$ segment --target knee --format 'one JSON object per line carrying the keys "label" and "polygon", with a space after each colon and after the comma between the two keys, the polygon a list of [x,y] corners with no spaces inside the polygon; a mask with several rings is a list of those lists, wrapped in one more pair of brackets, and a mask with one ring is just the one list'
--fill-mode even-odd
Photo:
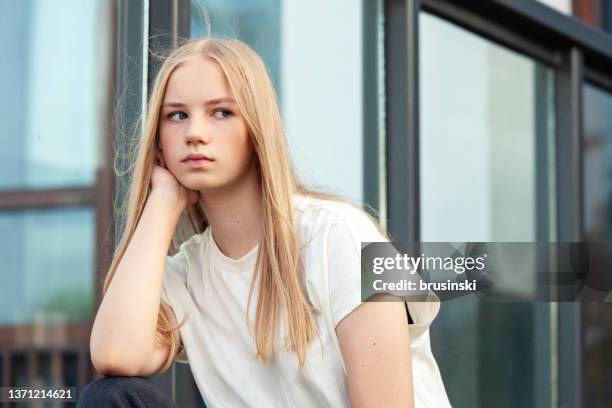
{"label": "knee", "polygon": [[77,403],[77,407],[106,407],[115,405],[114,403],[122,399],[128,392],[137,390],[147,384],[146,380],[140,377],[105,376],[94,381],[88,384],[79,395]]}

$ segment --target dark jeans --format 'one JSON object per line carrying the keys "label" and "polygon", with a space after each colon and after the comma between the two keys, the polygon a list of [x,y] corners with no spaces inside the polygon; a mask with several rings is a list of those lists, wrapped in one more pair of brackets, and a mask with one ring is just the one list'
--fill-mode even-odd
{"label": "dark jeans", "polygon": [[86,386],[81,393],[77,402],[77,408],[87,408],[91,407],[96,408],[149,408],[153,407],[158,408],[179,408],[176,404],[152,384],[141,377],[108,376],[97,379]]}

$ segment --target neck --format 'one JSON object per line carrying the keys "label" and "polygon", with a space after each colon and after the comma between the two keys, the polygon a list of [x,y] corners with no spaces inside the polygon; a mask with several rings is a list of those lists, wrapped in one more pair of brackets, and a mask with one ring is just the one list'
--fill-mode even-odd
{"label": "neck", "polygon": [[233,259],[239,259],[252,250],[260,241],[262,232],[261,209],[261,189],[258,172],[253,167],[236,185],[212,191],[201,192],[200,202],[207,219],[217,245],[223,254]]}

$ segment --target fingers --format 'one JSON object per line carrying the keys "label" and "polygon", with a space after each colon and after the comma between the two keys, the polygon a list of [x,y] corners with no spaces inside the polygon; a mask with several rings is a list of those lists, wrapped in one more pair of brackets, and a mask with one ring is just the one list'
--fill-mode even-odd
{"label": "fingers", "polygon": [[155,153],[154,160],[155,164],[161,167],[166,168],[164,159],[163,158],[163,154],[161,150],[157,148],[155,149]]}
{"label": "fingers", "polygon": [[159,165],[160,165],[160,153],[159,149],[155,149],[154,158],[154,164]]}

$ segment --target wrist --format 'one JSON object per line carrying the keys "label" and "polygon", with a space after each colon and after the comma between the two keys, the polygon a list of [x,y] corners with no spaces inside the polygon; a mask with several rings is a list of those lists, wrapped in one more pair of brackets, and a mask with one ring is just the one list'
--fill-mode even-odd
{"label": "wrist", "polygon": [[154,202],[156,206],[160,207],[171,216],[178,219],[186,207],[186,205],[179,199],[177,199],[177,192],[162,188],[155,188],[150,191],[148,201]]}

